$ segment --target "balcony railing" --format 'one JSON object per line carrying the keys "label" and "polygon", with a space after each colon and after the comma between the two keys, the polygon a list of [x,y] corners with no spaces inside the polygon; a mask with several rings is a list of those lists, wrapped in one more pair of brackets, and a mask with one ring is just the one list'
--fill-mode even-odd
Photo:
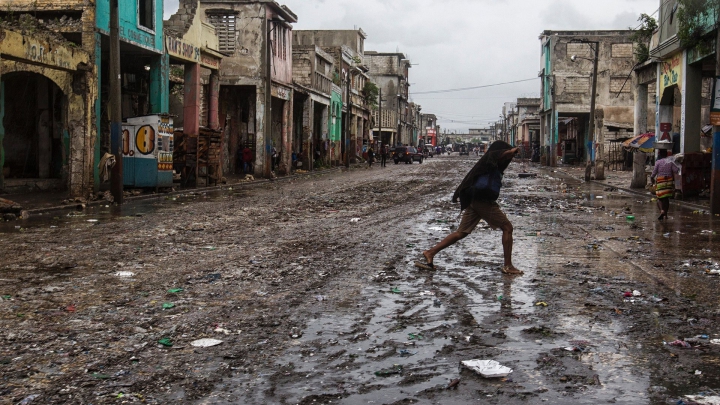
{"label": "balcony railing", "polygon": [[330,94],[331,92],[332,80],[326,76],[318,72],[315,72],[314,77],[314,81],[313,88],[318,91],[325,94]]}

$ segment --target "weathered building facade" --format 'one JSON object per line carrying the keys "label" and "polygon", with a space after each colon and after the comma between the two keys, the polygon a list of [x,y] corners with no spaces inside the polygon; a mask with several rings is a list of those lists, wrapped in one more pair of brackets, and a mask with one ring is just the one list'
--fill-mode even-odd
{"label": "weathered building facade", "polygon": [[[97,191],[101,183],[99,165],[101,156],[110,151],[110,125],[107,114],[101,113],[107,110],[109,71],[109,30],[110,0],[99,0],[93,3],[75,0],[42,1],[34,0],[0,0],[0,11],[8,20],[23,12],[29,12],[48,23],[48,27],[63,36],[88,54],[94,77],[91,83],[94,88],[87,92],[94,98],[93,121],[84,128],[97,139],[84,147],[93,147],[94,162],[89,168],[93,178],[92,187],[71,187],[71,193],[88,195],[92,188]],[[168,109],[167,82],[168,66],[163,42],[162,21],[163,0],[130,0],[118,3],[121,59],[120,71],[122,114],[122,119],[151,114],[166,113]]]}
{"label": "weathered building facade", "polygon": [[[597,159],[602,160],[605,140],[625,131],[632,131],[634,119],[634,101],[632,85],[626,80],[634,65],[632,31],[628,30],[610,31],[544,31],[539,38],[541,42],[541,100],[540,123],[541,163],[554,164],[558,156],[581,163],[597,152]],[[590,144],[590,104],[593,75],[593,59],[598,51],[598,66],[595,127],[595,141]],[[593,42],[600,44],[596,50]]]}
{"label": "weathered building facade", "polygon": [[94,64],[90,54],[58,36],[51,33],[33,19],[26,19],[27,23],[33,24],[33,35],[16,29],[0,28],[0,166],[0,191],[6,192],[48,190],[63,190],[74,196],[87,196],[92,189],[93,153],[95,141],[92,129],[97,92]]}
{"label": "weathered building facade", "polygon": [[[288,173],[291,164],[293,124],[292,45],[292,23],[297,22],[297,16],[288,8],[270,0],[200,0],[200,10],[210,23],[214,25],[219,39],[219,51],[226,55],[221,62],[219,75],[220,93],[220,124],[227,133],[227,155],[236,156],[238,149],[248,146],[254,153],[254,174],[269,177],[273,171],[279,174]],[[228,159],[223,170],[232,172],[236,170],[235,159]]]}
{"label": "weathered building facade", "polygon": [[515,145],[521,147],[525,157],[529,157],[533,150],[537,150],[539,153],[540,125],[539,112],[541,101],[539,98],[518,98],[516,102],[516,108],[518,114],[515,133],[516,135]]}
{"label": "weathered building facade", "polygon": [[342,102],[342,115],[337,122],[340,127],[341,134],[340,145],[331,145],[332,150],[337,154],[332,160],[339,159],[344,161],[346,153],[349,161],[354,163],[361,152],[363,145],[367,145],[369,141],[370,108],[365,95],[365,86],[369,79],[368,69],[364,64],[364,43],[367,36],[361,28],[351,30],[297,30],[293,32],[293,46],[317,46],[333,58],[333,66],[332,79],[339,88]]}
{"label": "weathered building facade", "polygon": [[293,147],[300,163],[298,166],[305,170],[309,170],[330,164],[329,142],[331,107],[331,98],[333,91],[334,58],[316,45],[301,45],[293,44],[293,51],[294,111],[293,115],[295,122],[293,126],[295,134],[293,141]]}
{"label": "weathered building facade", "polygon": [[365,63],[369,68],[370,79],[380,88],[382,95],[382,117],[378,116],[378,110],[374,114],[374,124],[373,131],[378,134],[377,139],[384,143],[393,145],[400,144],[412,144],[412,128],[409,122],[410,113],[408,100],[409,88],[408,75],[411,64],[402,53],[383,53],[367,51],[365,55]]}

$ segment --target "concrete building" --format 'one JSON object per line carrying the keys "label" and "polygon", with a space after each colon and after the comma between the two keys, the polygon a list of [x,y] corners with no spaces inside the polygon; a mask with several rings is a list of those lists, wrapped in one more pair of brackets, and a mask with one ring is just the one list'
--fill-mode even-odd
{"label": "concrete building", "polygon": [[293,32],[293,46],[317,46],[332,57],[333,61],[332,81],[339,87],[342,101],[342,115],[337,118],[337,123],[340,128],[341,136],[339,140],[330,142],[340,142],[339,145],[332,144],[328,146],[334,153],[332,161],[345,160],[345,155],[353,164],[362,153],[363,147],[369,145],[369,126],[371,115],[368,101],[365,96],[365,87],[369,80],[368,67],[363,63],[364,57],[364,43],[367,37],[366,33],[361,29],[351,30],[297,30]]}
{"label": "concrete building", "polygon": [[411,64],[402,53],[382,53],[367,51],[365,55],[365,63],[369,68],[369,74],[372,80],[380,88],[382,95],[382,117],[378,117],[378,111],[374,111],[374,118],[373,137],[384,144],[412,144],[412,129],[409,123],[409,109],[408,98],[409,88],[408,75]]}
{"label": "concrete building", "polygon": [[518,115],[517,120],[515,134],[516,132],[515,145],[521,147],[524,155],[529,158],[534,150],[539,153],[540,129],[540,124],[539,111],[541,102],[541,98],[517,98],[516,107]]}
{"label": "concrete building", "polygon": [[[108,40],[109,28],[110,0],[98,0],[94,2],[71,0],[0,0],[0,14],[5,19],[12,19],[22,12],[30,12],[48,23],[49,29],[59,33],[89,55],[90,66],[83,67],[84,71],[92,72],[93,79],[87,81],[85,91],[89,97],[84,103],[92,103],[93,122],[83,123],[84,136],[94,136],[95,140],[83,142],[83,148],[94,148],[83,153],[92,153],[92,162],[86,159],[84,165],[71,165],[70,193],[85,195],[100,188],[99,164],[101,156],[110,150],[110,127],[107,114],[100,113],[107,110],[109,70],[109,49]],[[168,59],[164,51],[162,10],[164,0],[129,0],[118,3],[121,58],[122,119],[160,113],[168,113],[168,93],[167,89]],[[89,175],[79,168],[90,171],[92,181],[74,180]],[[22,111],[31,114],[28,118],[36,116],[29,110]]]}
{"label": "concrete building", "polygon": [[[635,62],[633,56],[634,45],[631,39],[633,31],[627,30],[610,31],[544,31],[539,38],[541,42],[541,88],[540,129],[541,163],[555,164],[557,157],[561,156],[564,162],[584,162],[590,158],[590,152],[597,153],[597,160],[604,160],[605,141],[632,131],[634,123],[634,102],[632,84],[627,80]],[[592,83],[593,61],[596,50],[598,54],[598,67],[595,130],[596,138],[594,143],[589,143],[590,103]],[[600,44],[597,51],[594,46],[593,40]]]}
{"label": "concrete building", "polygon": [[438,146],[442,140],[438,139],[439,135],[439,130],[437,118],[436,114],[429,114],[425,113],[420,115],[420,130],[421,134],[420,138],[424,141],[425,144],[431,144],[434,146]]}
{"label": "concrete building", "polygon": [[311,170],[318,166],[328,165],[330,161],[328,150],[330,127],[330,114],[334,69],[334,58],[316,45],[301,45],[293,44],[293,51],[294,113],[294,132],[293,147],[300,162],[300,167],[305,170]]}
{"label": "concrete building", "polygon": [[[181,174],[183,184],[207,185],[209,178],[219,179],[223,177],[223,165],[229,170],[231,160],[235,160],[229,149],[229,132],[220,130],[219,119],[219,69],[223,55],[218,51],[219,43],[215,27],[207,21],[207,17],[199,12],[199,0],[180,0],[178,11],[164,22],[166,50],[169,56],[171,89],[169,111],[174,120],[173,144],[184,146],[173,155],[183,158],[173,164],[175,171]],[[202,134],[211,133],[221,139],[219,159],[204,159],[191,152],[197,144],[206,142],[200,139],[201,127],[205,130]]]}
{"label": "concrete building", "polygon": [[[698,152],[711,146],[711,136],[703,137],[703,127],[711,124],[710,103],[713,78],[715,74],[715,46],[701,43],[692,47],[683,47],[678,36],[678,18],[671,18],[678,6],[678,0],[660,1],[658,21],[659,26],[650,44],[650,53],[651,61],[636,69],[636,77],[638,88],[637,109],[640,114],[638,125],[650,132],[655,132],[658,140],[669,141],[675,140],[675,151],[682,153]],[[709,21],[702,34],[713,39],[714,25]],[[652,98],[655,100],[656,121],[652,121]],[[715,121],[720,122],[720,115]]]}
{"label": "concrete building", "polygon": [[[61,37],[50,35],[40,25],[34,34],[26,34],[10,29],[0,28],[0,73],[0,168],[0,191],[9,193],[27,191],[65,190],[72,196],[87,196],[93,189],[92,176],[95,140],[93,130],[94,105],[97,99],[97,90],[92,59],[89,53],[79,49]],[[24,19],[36,25],[37,21],[29,17]]]}
{"label": "concrete building", "polygon": [[[293,124],[292,47],[292,23],[297,22],[297,16],[288,8],[270,0],[200,0],[200,12],[215,27],[219,41],[218,50],[225,55],[220,66],[219,80],[220,88],[220,125],[226,132],[228,156],[235,156],[239,148],[247,146],[254,152],[255,159],[254,170],[255,175],[269,177],[273,170],[279,174],[288,173],[291,164]],[[235,159],[229,159],[225,164],[224,171],[235,172]],[[272,160],[273,149],[277,154],[277,158]]]}

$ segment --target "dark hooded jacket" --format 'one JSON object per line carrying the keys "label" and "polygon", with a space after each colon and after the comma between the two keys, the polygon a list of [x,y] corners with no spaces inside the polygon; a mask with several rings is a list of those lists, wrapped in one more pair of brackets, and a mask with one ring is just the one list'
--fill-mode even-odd
{"label": "dark hooded jacket", "polygon": [[456,202],[459,197],[462,210],[466,209],[472,201],[472,196],[469,190],[470,188],[480,176],[486,174],[495,169],[499,170],[502,174],[509,165],[511,160],[507,160],[502,162],[499,161],[502,154],[513,147],[504,141],[496,141],[491,144],[488,150],[483,156],[467,174],[455,191],[452,198],[452,202]]}

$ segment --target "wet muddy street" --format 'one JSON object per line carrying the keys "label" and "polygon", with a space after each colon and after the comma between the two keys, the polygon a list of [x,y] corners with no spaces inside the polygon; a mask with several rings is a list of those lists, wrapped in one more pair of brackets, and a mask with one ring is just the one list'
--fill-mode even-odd
{"label": "wet muddy street", "polygon": [[[199,192],[118,207],[101,207],[4,223],[0,229],[0,404],[95,404],[145,403],[156,404],[536,404],[658,404],[693,403],[686,395],[720,396],[720,342],[718,220],[705,213],[672,205],[669,220],[661,224],[655,204],[643,197],[580,182],[549,170],[514,162],[506,174],[499,203],[514,225],[514,262],[526,275],[513,278],[502,275],[501,233],[481,224],[471,236],[436,256],[436,271],[418,270],[413,262],[459,224],[459,206],[450,202],[451,193],[475,161],[474,157],[442,156],[418,164],[360,167],[210,193]],[[459,364],[470,359],[494,360],[514,370],[506,378],[485,378]],[[536,178],[518,178],[522,169],[539,174]]]}

